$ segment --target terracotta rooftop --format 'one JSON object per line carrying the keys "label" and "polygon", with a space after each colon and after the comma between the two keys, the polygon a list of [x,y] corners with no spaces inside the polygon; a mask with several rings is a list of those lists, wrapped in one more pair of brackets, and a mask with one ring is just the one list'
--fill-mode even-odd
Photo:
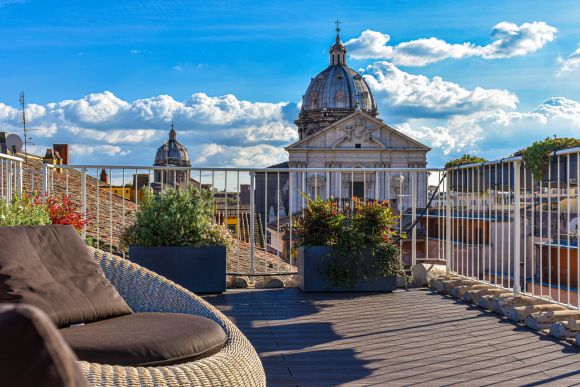
{"label": "terracotta rooftop", "polygon": [[[94,240],[95,246],[107,251],[112,251],[118,254],[122,254],[119,248],[119,240],[122,233],[135,219],[136,206],[134,202],[125,199],[106,190],[98,189],[98,185],[107,186],[94,178],[96,169],[90,172],[93,176],[87,175],[87,236]],[[61,173],[55,171],[48,185],[52,187],[52,194],[57,196],[70,195],[71,200],[81,208],[81,172],[74,169],[63,169]],[[276,255],[264,251],[263,247],[256,246],[254,254],[256,273],[289,272],[296,272],[296,267],[290,265]],[[29,156],[27,164],[23,164],[23,189],[28,194],[41,193],[42,187],[41,158]],[[250,244],[242,239],[239,243],[239,249],[235,248],[228,252],[227,265],[228,272],[239,273],[249,272],[250,264]]]}

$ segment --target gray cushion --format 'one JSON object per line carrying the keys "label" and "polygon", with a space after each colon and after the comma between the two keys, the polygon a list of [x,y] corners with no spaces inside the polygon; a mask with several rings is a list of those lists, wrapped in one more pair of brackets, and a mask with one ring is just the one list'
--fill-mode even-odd
{"label": "gray cushion", "polygon": [[1,304],[0,309],[0,385],[6,386],[35,387],[49,386],[54,387],[88,387],[88,380],[82,375],[74,354],[66,344],[50,319],[39,309],[29,305],[19,304]]}
{"label": "gray cushion", "polygon": [[21,303],[32,304],[47,313],[57,326],[62,327],[74,324],[99,320],[128,314],[132,311],[115,289],[107,280],[83,241],[72,226],[55,225],[43,226],[0,227],[0,302]]}
{"label": "gray cushion", "polygon": [[227,336],[219,324],[205,317],[172,313],[136,313],[101,321],[60,329],[62,336],[75,352],[80,360],[104,364],[128,366],[156,366],[176,364],[195,360],[215,354],[224,346],[227,340]]}

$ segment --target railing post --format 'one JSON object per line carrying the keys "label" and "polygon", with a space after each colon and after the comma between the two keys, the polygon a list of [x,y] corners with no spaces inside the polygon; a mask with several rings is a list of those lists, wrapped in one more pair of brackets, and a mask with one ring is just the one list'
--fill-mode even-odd
{"label": "railing post", "polygon": [[17,194],[22,197],[23,189],[23,172],[22,161],[18,161],[16,165],[17,165],[17,169],[16,186]]}
{"label": "railing post", "polygon": [[452,247],[452,212],[451,189],[451,170],[448,170],[447,172],[445,184],[446,186],[446,201],[445,232],[446,254],[446,269],[447,273],[451,273]]}
{"label": "railing post", "polygon": [[255,187],[255,172],[250,170],[250,273],[253,274],[255,273],[254,257],[255,251],[254,252],[255,234],[254,236],[255,230],[255,191],[254,193]]}
{"label": "railing post", "polygon": [[42,193],[42,200],[44,204],[46,197],[48,193],[48,164],[43,162],[42,167],[41,173]]}
{"label": "railing post", "polygon": [[[83,227],[81,234],[83,240],[86,240],[87,228],[86,224],[87,216],[87,211],[86,188],[86,178],[87,170],[88,169],[84,168],[81,171],[81,193],[82,213],[85,219],[85,221]],[[138,196],[137,192],[135,196]]]}
{"label": "railing post", "polygon": [[[417,196],[418,198],[417,189],[417,172],[411,174],[412,178],[411,181],[412,191],[411,202],[412,212],[411,217],[412,219],[411,224],[417,221]],[[416,227],[413,227],[411,233],[412,233],[411,238],[411,247],[412,257],[411,263],[413,268],[416,264],[417,256],[417,236]]]}
{"label": "railing post", "polygon": [[11,160],[7,160],[5,164],[5,172],[6,190],[6,194],[7,202],[11,202],[12,200],[12,162]]}
{"label": "railing post", "polygon": [[514,245],[514,284],[513,286],[514,296],[521,292],[520,281],[520,264],[521,260],[520,253],[521,213],[520,181],[520,173],[521,161],[517,160],[513,162],[514,170],[514,235],[513,239]]}

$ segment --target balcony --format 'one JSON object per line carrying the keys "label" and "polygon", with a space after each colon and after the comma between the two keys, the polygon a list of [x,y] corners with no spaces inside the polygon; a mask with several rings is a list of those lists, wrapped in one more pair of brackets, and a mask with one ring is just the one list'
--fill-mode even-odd
{"label": "balcony", "polygon": [[204,298],[225,313],[253,343],[264,365],[269,386],[394,385],[452,385],[509,384],[519,385],[554,384],[575,384],[580,382],[578,367],[580,352],[569,343],[559,342],[469,305],[459,302],[425,289],[400,290],[389,294],[333,294],[303,293],[294,288],[267,290],[236,290]]}
{"label": "balcony", "polygon": [[[414,276],[411,289],[400,288],[392,293],[304,293],[296,289],[298,270],[293,220],[301,216],[305,203],[303,192],[312,197],[334,198],[340,208],[351,208],[353,194],[363,201],[386,200],[399,217],[397,229],[407,235],[399,244],[401,261],[410,275],[438,267],[466,290],[493,289],[485,296],[527,300],[533,305],[555,305],[563,311],[579,310],[578,271],[580,148],[558,152],[545,179],[536,182],[518,157],[445,170],[405,168],[302,169],[195,168],[95,165],[47,165],[31,156],[26,163],[21,158],[0,155],[0,196],[6,200],[14,194],[40,192],[47,195],[70,195],[90,221],[81,233],[99,248],[126,257],[128,253],[118,246],[120,233],[133,221],[144,189],[154,185],[157,190],[184,184],[176,180],[177,172],[187,175],[186,182],[213,191],[215,222],[226,225],[237,244],[227,257],[227,277],[231,288],[224,294],[203,296],[239,326],[259,352],[270,385],[405,384],[459,384],[502,383],[525,384],[556,383],[571,384],[580,382],[577,364],[580,357],[569,322],[580,318],[556,319],[531,331],[527,318],[514,322],[466,300],[465,293],[458,292],[460,300],[427,288],[424,279]],[[553,324],[568,329],[562,337],[551,332]],[[276,285],[285,289],[267,289]],[[240,284],[246,289],[232,289]]]}

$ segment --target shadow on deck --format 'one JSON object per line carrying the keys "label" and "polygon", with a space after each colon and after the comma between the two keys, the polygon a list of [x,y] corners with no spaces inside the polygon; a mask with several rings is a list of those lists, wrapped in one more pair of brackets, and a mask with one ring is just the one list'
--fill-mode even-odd
{"label": "shadow on deck", "polygon": [[454,384],[485,385],[501,384],[526,385],[580,384],[580,351],[572,345],[556,341],[491,314],[424,289],[420,289],[383,294],[342,293],[336,294],[305,294],[294,288],[270,290],[241,290],[203,297],[234,321],[255,346],[264,364],[269,385],[294,385],[307,386],[352,384],[357,385],[450,385]]}

